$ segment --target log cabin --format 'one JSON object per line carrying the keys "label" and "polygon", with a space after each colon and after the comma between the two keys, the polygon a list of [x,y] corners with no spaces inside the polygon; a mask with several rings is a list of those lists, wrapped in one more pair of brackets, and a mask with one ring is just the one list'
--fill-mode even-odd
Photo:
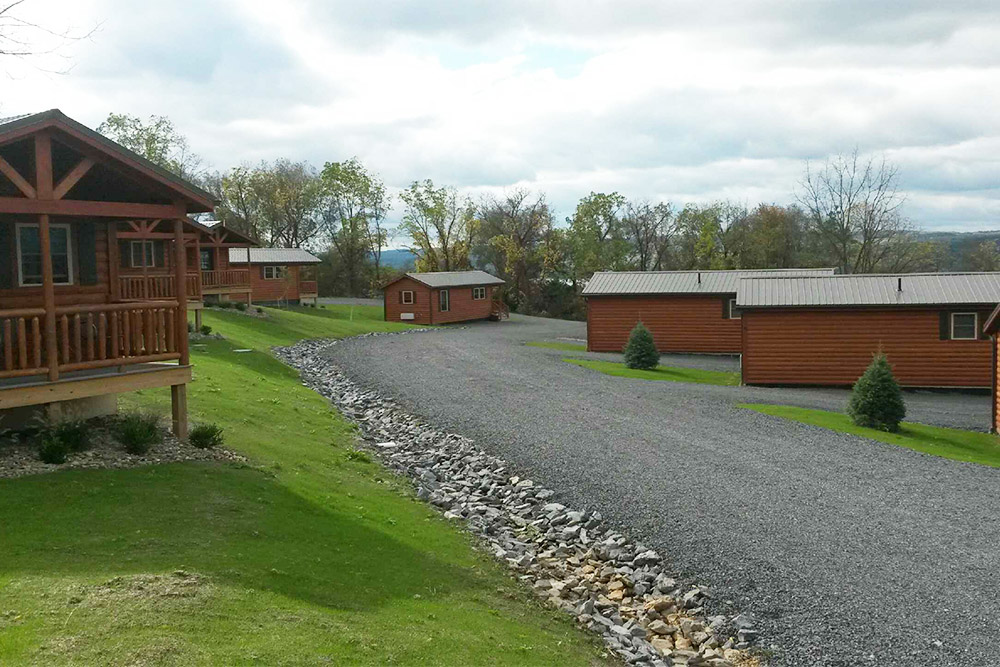
{"label": "log cabin", "polygon": [[383,285],[384,307],[384,317],[386,321],[400,321],[430,325],[482,319],[500,319],[510,314],[500,295],[499,288],[505,281],[483,271],[452,271],[448,272],[409,272]]}
{"label": "log cabin", "polygon": [[191,380],[186,319],[188,302],[201,300],[196,260],[200,230],[187,216],[213,211],[215,201],[207,192],[152,163],[54,109],[45,112],[0,120],[0,418],[7,429],[39,416],[55,419],[68,414],[81,418],[115,411],[117,394],[147,388],[171,386],[173,429],[180,438],[187,435],[186,385]]}
{"label": "log cabin", "polygon": [[848,275],[817,277],[753,278],[741,280],[736,305],[742,313],[742,376],[744,384],[783,385],[851,386],[861,375],[877,352],[885,352],[898,382],[904,387],[979,388],[991,387],[991,345],[981,327],[1000,298],[1000,273],[934,273],[930,274]]}
{"label": "log cabin", "polygon": [[[230,251],[248,256],[249,249],[260,245],[259,241],[249,235],[229,227],[219,220],[206,220],[198,223],[202,231],[197,256],[200,281],[201,298],[204,303],[209,304],[224,300],[236,299],[252,304],[252,291],[249,267],[237,266],[230,262]],[[200,311],[196,311],[196,327],[201,328]]]}
{"label": "log cabin", "polygon": [[[229,248],[228,264],[238,268],[249,267],[250,290],[249,297],[252,303],[268,305],[307,304],[316,305],[318,298],[318,286],[316,272],[316,265],[320,264],[321,260],[302,248]],[[243,293],[229,293],[227,298],[234,300],[243,300]]]}
{"label": "log cabin", "polygon": [[992,403],[991,410],[991,433],[998,433],[998,424],[1000,424],[1000,305],[997,305],[986,320],[983,330],[990,338],[991,362],[991,371],[990,375]]}
{"label": "log cabin", "polygon": [[740,354],[741,348],[740,314],[735,304],[738,282],[744,277],[778,275],[833,275],[834,268],[809,269],[672,271],[640,272],[596,272],[581,292],[587,303],[587,347],[590,352],[622,352],[635,325],[641,321],[651,332],[658,350],[662,353]]}

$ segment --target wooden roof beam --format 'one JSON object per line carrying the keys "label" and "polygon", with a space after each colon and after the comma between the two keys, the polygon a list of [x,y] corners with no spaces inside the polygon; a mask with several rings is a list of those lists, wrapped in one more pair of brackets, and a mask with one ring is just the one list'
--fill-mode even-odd
{"label": "wooden roof beam", "polygon": [[2,157],[0,157],[0,173],[2,173],[28,198],[33,199],[37,197],[35,188],[11,165]]}
{"label": "wooden roof beam", "polygon": [[95,164],[94,160],[89,157],[84,157],[55,187],[53,191],[53,199],[62,199],[89,171]]}

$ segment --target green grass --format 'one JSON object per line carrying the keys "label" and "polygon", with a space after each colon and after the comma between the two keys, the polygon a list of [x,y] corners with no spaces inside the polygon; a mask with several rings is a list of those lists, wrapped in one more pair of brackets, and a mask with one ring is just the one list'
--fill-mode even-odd
{"label": "green grass", "polygon": [[587,346],[583,344],[579,344],[553,341],[531,341],[524,344],[528,346],[569,351],[586,351]]}
{"label": "green grass", "polygon": [[832,430],[855,435],[950,459],[1000,467],[1000,440],[997,436],[987,433],[933,426],[903,421],[899,433],[891,433],[855,425],[846,414],[789,406],[761,404],[741,404],[737,407],[754,410],[762,413]]}
{"label": "green grass", "polygon": [[[231,313],[204,313],[205,321],[228,338],[192,348],[195,378],[188,391],[192,420],[217,422],[225,429],[226,446],[250,457],[250,465],[215,463],[166,464],[127,470],[77,470],[0,481],[0,664],[225,665],[569,665],[608,664],[596,640],[573,627],[567,615],[543,607],[498,564],[473,549],[469,537],[412,496],[409,486],[353,447],[355,431],[323,398],[302,386],[296,374],[263,350],[307,336],[338,337],[370,329],[399,329],[373,319],[352,322],[335,314],[270,311],[275,318],[267,323]],[[168,391],[152,390],[122,397],[126,407],[168,411]]]}
{"label": "green grass", "polygon": [[735,386],[739,385],[741,377],[739,373],[664,366],[659,366],[653,370],[637,370],[626,367],[623,363],[565,358],[563,361],[613,376],[649,380]]}

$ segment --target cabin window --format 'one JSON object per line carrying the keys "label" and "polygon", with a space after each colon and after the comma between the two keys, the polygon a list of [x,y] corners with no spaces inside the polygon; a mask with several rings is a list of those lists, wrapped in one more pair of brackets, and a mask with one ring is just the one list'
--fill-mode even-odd
{"label": "cabin window", "polygon": [[286,274],[286,267],[282,266],[264,266],[263,269],[264,280],[279,280],[284,278]]}
{"label": "cabin window", "polygon": [[449,290],[439,290],[439,304],[441,312],[446,312],[450,310],[450,297]]}
{"label": "cabin window", "polygon": [[971,313],[951,313],[951,339],[956,340],[976,340],[978,337],[978,314],[973,312]]}
{"label": "cabin window", "polygon": [[[162,266],[163,262],[162,253],[157,252],[157,242],[150,240],[143,241],[130,241],[130,267],[134,268]],[[156,262],[159,256],[159,264]]]}
{"label": "cabin window", "polygon": [[729,299],[727,307],[727,319],[741,319],[742,313],[741,309],[738,308],[736,299]]}
{"label": "cabin window", "polygon": [[473,300],[484,300],[486,297],[486,287],[473,287]]}
{"label": "cabin window", "polygon": [[401,303],[409,305],[414,303],[414,291],[401,291]]}
{"label": "cabin window", "polygon": [[[21,223],[17,226],[17,249],[19,276],[19,286],[42,285],[42,258],[38,224]],[[72,284],[72,260],[70,246],[70,230],[68,224],[50,224],[50,254],[52,262],[54,283],[62,285]]]}
{"label": "cabin window", "polygon": [[212,250],[208,249],[202,249],[200,252],[200,256],[199,260],[200,264],[200,270],[205,271],[211,271],[214,267],[213,256],[214,254]]}

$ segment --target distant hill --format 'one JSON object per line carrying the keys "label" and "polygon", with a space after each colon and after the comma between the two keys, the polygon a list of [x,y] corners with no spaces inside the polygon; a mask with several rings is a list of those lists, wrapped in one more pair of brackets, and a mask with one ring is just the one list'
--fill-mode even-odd
{"label": "distant hill", "polygon": [[391,250],[383,250],[381,256],[381,262],[383,266],[409,270],[413,268],[416,256],[409,249],[393,249]]}
{"label": "distant hill", "polygon": [[986,230],[988,231],[964,232],[957,232],[935,231],[921,232],[919,236],[921,240],[937,243],[943,246],[945,250],[945,254],[942,260],[941,270],[966,270],[963,259],[980,244],[984,242],[1000,243],[1000,230]]}

